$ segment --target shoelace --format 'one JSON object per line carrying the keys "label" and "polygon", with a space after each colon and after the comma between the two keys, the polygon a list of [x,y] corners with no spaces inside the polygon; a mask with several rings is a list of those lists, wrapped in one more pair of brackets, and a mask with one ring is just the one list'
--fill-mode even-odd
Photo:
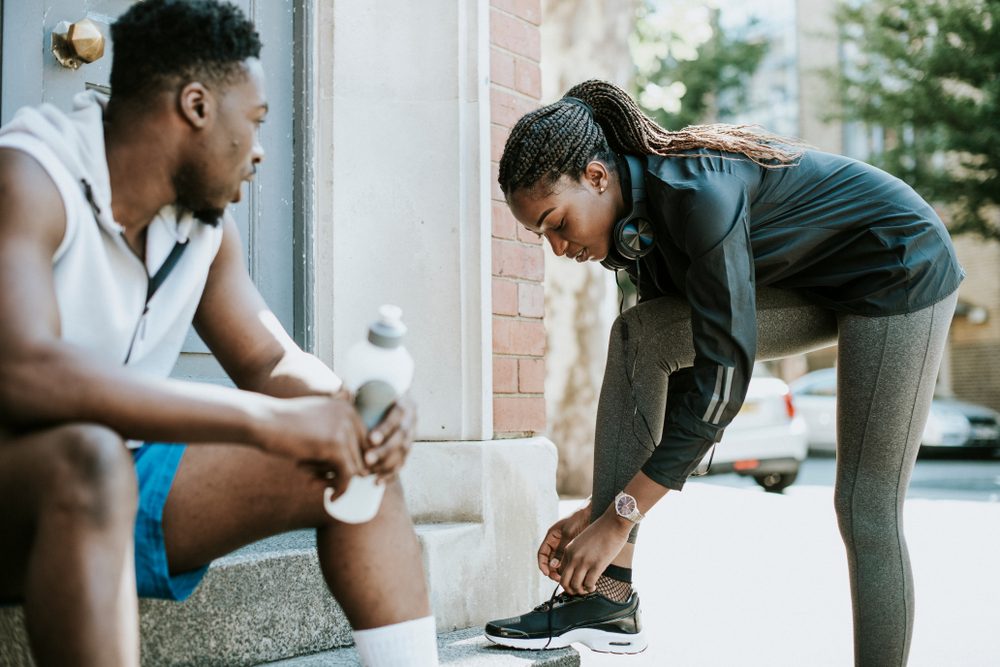
{"label": "shoelace", "polygon": [[548,638],[546,643],[542,648],[542,650],[548,649],[553,638],[552,626],[553,622],[552,618],[554,609],[558,605],[563,604],[571,600],[583,596],[577,596],[564,592],[557,595],[561,585],[557,584],[549,600],[536,607],[534,611],[547,611],[547,630]]}

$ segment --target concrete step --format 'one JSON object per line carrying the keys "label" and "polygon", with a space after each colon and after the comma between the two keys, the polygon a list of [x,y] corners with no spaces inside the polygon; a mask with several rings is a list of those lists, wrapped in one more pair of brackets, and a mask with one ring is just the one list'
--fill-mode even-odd
{"label": "concrete step", "polygon": [[[351,645],[351,629],[340,607],[328,593],[318,567],[314,531],[298,531],[259,541],[215,562],[194,594],[184,603],[145,599],[140,601],[140,622],[143,665],[156,666],[181,665],[218,666],[252,665]],[[449,631],[465,625],[463,610],[455,605],[455,578],[446,564],[455,564],[455,554],[469,553],[482,538],[483,526],[477,523],[444,523],[417,525],[439,631]],[[0,664],[13,666],[30,665],[21,607],[0,607]]]}
{"label": "concrete step", "polygon": [[[483,637],[481,628],[475,627],[438,635],[439,662],[450,667],[485,667],[517,665],[527,667],[576,667],[581,664],[578,652],[572,648],[541,651],[509,649],[492,644]],[[259,667],[329,667],[354,666],[360,665],[356,650],[351,647],[264,664]]]}
{"label": "concrete step", "polygon": [[[557,459],[554,446],[543,437],[479,442],[421,442],[415,446],[402,473],[408,506],[423,548],[423,560],[439,634],[472,627],[471,639],[455,641],[455,647],[469,647],[487,619],[513,616],[548,596],[551,590],[536,568],[534,554],[539,536],[556,519],[555,468]],[[352,638],[342,611],[327,592],[316,559],[312,531],[286,534],[254,544],[214,563],[199,588],[186,603],[145,600],[140,602],[143,665],[249,666],[346,647]],[[20,607],[0,607],[0,665],[16,667],[31,665]],[[518,664],[518,654],[500,657],[509,664]],[[502,655],[484,647],[484,657]]]}

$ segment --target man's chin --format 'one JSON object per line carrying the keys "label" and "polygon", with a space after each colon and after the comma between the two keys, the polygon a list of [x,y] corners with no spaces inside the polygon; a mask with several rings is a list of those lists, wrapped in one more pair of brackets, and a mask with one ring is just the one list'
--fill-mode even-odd
{"label": "man's chin", "polygon": [[212,226],[218,226],[224,214],[224,209],[218,208],[213,208],[209,209],[200,209],[192,210],[192,215],[199,221]]}

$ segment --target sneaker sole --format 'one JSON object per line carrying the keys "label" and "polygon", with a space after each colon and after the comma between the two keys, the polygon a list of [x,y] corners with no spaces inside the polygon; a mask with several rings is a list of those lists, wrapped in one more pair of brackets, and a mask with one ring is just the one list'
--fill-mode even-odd
{"label": "sneaker sole", "polygon": [[551,641],[547,638],[522,639],[518,638],[502,637],[486,634],[486,638],[494,643],[511,648],[535,650],[564,648],[573,643],[580,643],[597,652],[617,654],[634,654],[643,652],[648,645],[643,632],[632,634],[616,633],[589,628],[579,628],[567,632],[561,635],[552,637]]}

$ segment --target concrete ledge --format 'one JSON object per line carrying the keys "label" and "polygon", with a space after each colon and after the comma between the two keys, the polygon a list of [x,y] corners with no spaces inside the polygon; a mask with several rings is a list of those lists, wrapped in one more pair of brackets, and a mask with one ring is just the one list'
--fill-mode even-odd
{"label": "concrete ledge", "polygon": [[[342,610],[328,592],[315,555],[315,531],[296,531],[257,542],[214,562],[196,592],[184,603],[147,599],[139,600],[142,663],[149,666],[184,665],[248,665],[352,645],[351,628]],[[425,559],[425,571],[429,572],[428,563],[455,553],[460,554],[481,539],[482,527],[476,524],[442,524],[416,527]],[[0,608],[0,665],[31,666],[21,607]],[[438,616],[439,626],[450,621],[450,601],[434,595],[437,590],[451,590],[444,583],[436,587],[432,578],[430,584],[434,606],[443,610]]]}
{"label": "concrete ledge", "polygon": [[555,491],[556,449],[549,439],[539,437],[478,442],[417,442],[401,475],[411,514],[418,523],[441,521],[474,522],[482,528],[479,537],[463,543],[462,551],[425,558],[439,631],[483,625],[488,620],[515,615],[533,607],[552,594],[537,568],[535,553],[545,531],[557,518],[558,498]]}
{"label": "concrete ledge", "polygon": [[[542,651],[516,650],[494,645],[484,638],[480,627],[475,627],[438,635],[439,660],[441,664],[459,667],[527,666],[538,667],[576,667],[580,665],[580,657],[576,649],[570,648]],[[352,647],[265,664],[260,667],[319,667],[356,666],[360,663],[356,652]]]}
{"label": "concrete ledge", "polygon": [[[521,613],[549,595],[535,565],[535,551],[544,531],[556,518],[557,500],[554,489],[556,450],[545,438],[479,442],[417,443],[402,476],[408,505],[415,519],[439,633],[462,628],[481,628],[486,621]],[[352,642],[350,627],[341,609],[327,591],[318,566],[313,531],[300,531],[260,541],[215,562],[196,592],[184,604],[149,599],[139,601],[143,665],[251,665],[348,646]],[[20,607],[0,608],[0,664],[15,667],[31,665]]]}

